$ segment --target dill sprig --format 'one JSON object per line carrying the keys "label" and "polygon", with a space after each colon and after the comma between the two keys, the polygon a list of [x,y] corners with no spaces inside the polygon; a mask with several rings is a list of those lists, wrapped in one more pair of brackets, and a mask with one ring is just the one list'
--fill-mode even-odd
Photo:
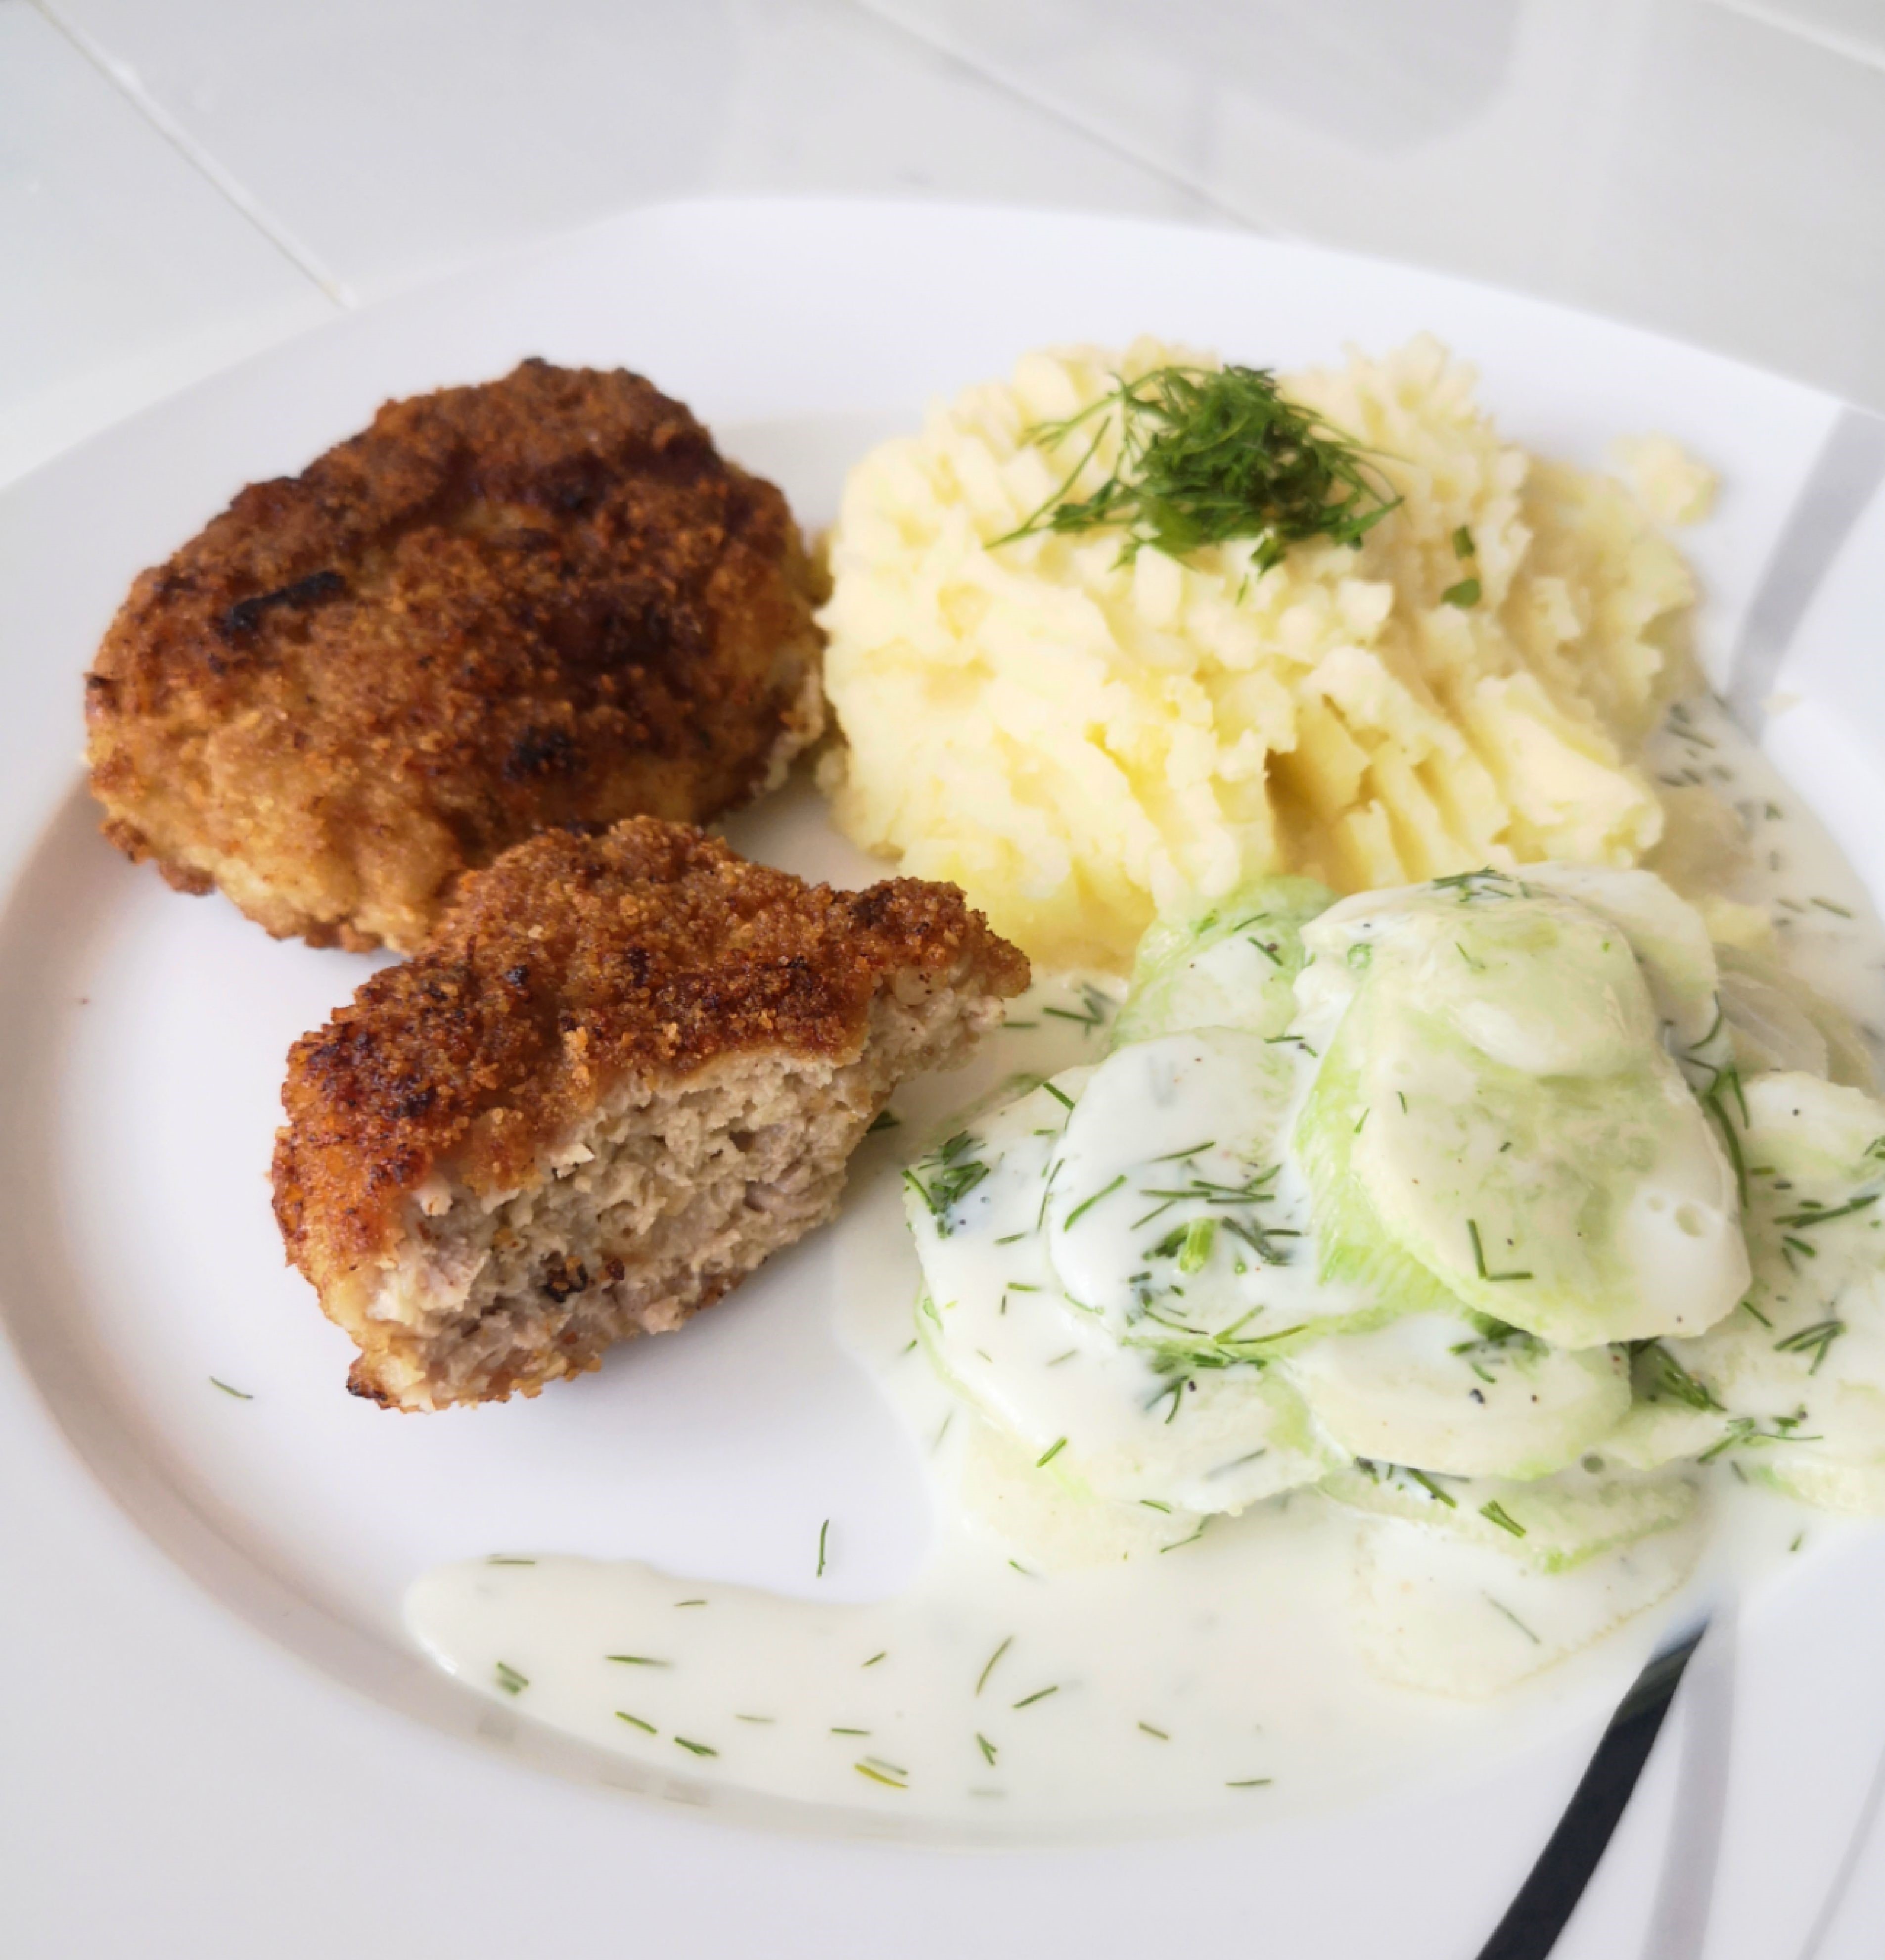
{"label": "dill sprig", "polygon": [[1835,1317],[1806,1326],[1772,1344],[1777,1352],[1804,1354],[1810,1352],[1813,1357],[1807,1373],[1817,1373],[1833,1342],[1846,1331],[1845,1323]]}
{"label": "dill sprig", "polygon": [[1669,1399],[1701,1412],[1725,1413],[1724,1406],[1707,1386],[1686,1370],[1658,1342],[1651,1341],[1640,1354],[1654,1376],[1648,1383],[1649,1400]]}
{"label": "dill sprig", "polygon": [[977,1682],[974,1693],[978,1697],[996,1666],[1012,1645],[1014,1637],[1011,1635],[1004,1639],[996,1649],[983,1669]]}
{"label": "dill sprig", "polygon": [[[919,1196],[936,1221],[938,1236],[949,1236],[954,1227],[951,1214],[964,1198],[990,1175],[990,1166],[967,1154],[977,1146],[977,1140],[965,1131],[949,1138],[933,1155],[903,1172],[903,1182]],[[927,1183],[920,1172],[926,1169],[930,1173]]]}
{"label": "dill sprig", "polygon": [[[1026,438],[1050,452],[1092,425],[1092,437],[1058,488],[1021,525],[991,542],[997,546],[1039,533],[1076,533],[1108,526],[1123,529],[1121,562],[1129,562],[1147,545],[1174,557],[1236,539],[1257,539],[1252,564],[1260,573],[1280,562],[1289,546],[1318,536],[1354,546],[1402,500],[1355,441],[1318,414],[1285,399],[1271,371],[1234,365],[1214,370],[1175,365],[1159,368],[1115,388],[1074,415],[1030,428]],[[1071,494],[1082,472],[1115,429],[1117,458],[1104,482],[1086,497]]]}

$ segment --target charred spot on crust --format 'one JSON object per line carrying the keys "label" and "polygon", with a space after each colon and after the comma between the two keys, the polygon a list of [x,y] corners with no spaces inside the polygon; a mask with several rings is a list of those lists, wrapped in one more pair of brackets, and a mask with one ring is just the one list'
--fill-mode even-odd
{"label": "charred spot on crust", "polygon": [[338,571],[326,568],[275,590],[240,600],[229,606],[218,622],[218,629],[224,640],[233,644],[253,637],[267,612],[275,609],[314,606],[344,594],[348,590],[347,579]]}
{"label": "charred spot on crust", "polygon": [[560,729],[527,728],[513,743],[502,770],[506,780],[517,783],[579,774],[583,765],[581,756],[568,734]]}

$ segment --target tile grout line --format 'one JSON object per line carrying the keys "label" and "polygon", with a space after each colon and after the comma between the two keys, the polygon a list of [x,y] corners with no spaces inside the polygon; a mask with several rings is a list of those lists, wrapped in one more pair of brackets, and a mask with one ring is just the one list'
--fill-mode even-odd
{"label": "tile grout line", "polygon": [[939,57],[979,81],[1130,162],[1194,199],[1243,230],[1264,235],[1283,236],[1278,228],[1253,218],[1168,164],[1127,142],[1058,103],[1038,96],[1025,87],[937,36],[905,20],[879,0],[844,0],[850,8]]}
{"label": "tile grout line", "polygon": [[339,307],[351,310],[361,304],[357,294],[270,217],[259,202],[154,98],[129,65],[116,61],[87,33],[62,17],[51,0],[27,0],[35,11],[139,114],[141,118],[282,256]]}

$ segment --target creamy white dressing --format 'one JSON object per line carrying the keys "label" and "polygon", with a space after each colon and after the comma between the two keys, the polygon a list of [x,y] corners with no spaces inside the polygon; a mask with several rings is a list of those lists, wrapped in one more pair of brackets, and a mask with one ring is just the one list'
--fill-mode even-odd
{"label": "creamy white dressing", "polygon": [[[1155,1351],[1121,1347],[1104,1275],[1118,1271],[1130,1217],[1108,1211],[1168,1151],[1210,1141],[1194,1161],[1213,1184],[1244,1172],[1261,1124],[1197,1042],[1146,1063],[1200,1083],[1197,1103],[1152,1095],[1140,1121],[1082,1126],[1043,1090],[993,1116],[963,1121],[988,1163],[945,1246],[961,1285],[915,1319],[962,1398],[947,1389],[911,1335],[918,1275],[902,1218],[901,1166],[966,1099],[960,1077],[909,1086],[896,1099],[905,1128],[868,1146],[836,1233],[839,1328],[903,1415],[932,1470],[937,1538],[917,1581],[895,1598],[860,1605],[823,1601],[814,1572],[796,1599],[663,1573],[644,1564],[561,1558],[464,1562],[425,1574],[407,1601],[412,1628],[441,1666],[497,1701],[643,1764],[654,1787],[716,1783],[957,1834],[1022,1835],[1273,1815],[1508,1748],[1613,1694],[1664,1626],[1717,1592],[1753,1585],[1802,1540],[1830,1544],[1848,1526],[1736,1479],[1727,1459],[1696,1472],[1692,1516],[1553,1573],[1467,1537],[1454,1542],[1396,1520],[1389,1490],[1378,1520],[1302,1488],[1254,1500],[1317,1473],[1315,1437],[1294,1421],[1302,1397],[1319,1398],[1331,1429],[1343,1393],[1357,1423],[1383,1383],[1456,1367],[1443,1316],[1353,1336],[1341,1357],[1195,1376],[1179,1420],[1166,1421]],[[1656,740],[1651,768],[1673,787],[1699,780],[1736,805],[1750,843],[1724,873],[1731,900],[1772,910],[1789,966],[1864,1025],[1885,1023],[1885,939],[1853,873],[1768,765],[1712,706],[1695,707]],[[1098,1061],[1116,988],[1059,980],[1036,988],[978,1064],[979,1085]],[[1232,1264],[1219,1232],[1197,1267],[1198,1314],[1172,1338],[1221,1337],[1253,1298],[1269,1328],[1286,1327],[1296,1267]],[[1250,1433],[1252,1397],[1276,1396],[1263,1455],[1219,1446],[1212,1405],[1224,1405],[1224,1437]],[[1551,1392],[1566,1421],[1609,1393],[1599,1368]],[[1076,1252],[1066,1218],[1116,1177],[1127,1181],[1079,1219],[1115,1236]],[[1277,1181],[1254,1215],[1287,1231],[1304,1201]],[[1072,1158],[1050,1196],[1059,1233],[1035,1233],[1045,1173],[1057,1153]],[[1283,1081],[1279,1128],[1292,1121],[1305,1073],[1287,1043]],[[1499,1397],[1529,1393],[1521,1359],[1492,1354]],[[1012,1437],[981,1421],[963,1402],[996,1410]],[[1194,1108],[1211,1116],[1198,1134],[1178,1134]],[[1510,1472],[1461,1458],[1461,1475]],[[1207,1208],[1174,1201],[1175,1223]]]}

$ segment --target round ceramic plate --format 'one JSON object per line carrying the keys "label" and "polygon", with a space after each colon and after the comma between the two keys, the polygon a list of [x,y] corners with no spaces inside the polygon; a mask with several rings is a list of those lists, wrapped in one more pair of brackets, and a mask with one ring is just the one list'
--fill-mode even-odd
{"label": "round ceramic plate", "polygon": [[[281,1260],[264,1183],[284,1054],[370,970],[367,960],[272,942],[219,899],[186,902],[103,845],[78,778],[79,676],[125,587],[253,479],[294,472],[392,396],[500,374],[521,355],[640,369],[695,408],[733,456],[780,482],[808,527],[829,521],[847,463],[944,394],[1047,341],[1161,335],[1283,368],[1432,329],[1474,361],[1501,427],[1531,447],[1596,465],[1615,434],[1666,431],[1722,472],[1718,513],[1687,542],[1707,587],[1700,634],[1710,674],[1763,730],[1763,742],[1885,895],[1883,425],[1807,389],[1623,328],[1407,269],[1232,237],[1087,218],[879,205],[739,203],[658,208],[340,323],[195,390],[81,448],[0,500],[0,1650],[6,1664],[0,1943],[9,1954],[505,1954],[1131,1955],[1196,1938],[1237,1950],[1455,1960],[1477,1952],[1551,1829],[1606,1713],[1604,1682],[1520,1723],[1496,1761],[1434,1761],[1384,1796],[1213,1836],[990,1853],[873,1835],[869,1817],[767,1812],[680,1778],[664,1789],[456,1687],[423,1662],[399,1618],[404,1587],[428,1565],[507,1546],[644,1558],[679,1573],[804,1592],[819,1520],[842,1522],[840,1597],[889,1592],[920,1561],[929,1526],[914,1452],[831,1328],[828,1246],[808,1240],[679,1337],[618,1351],[599,1374],[531,1402],[428,1419],[391,1417],[342,1392],[348,1348]],[[1862,1856],[1885,1722],[1885,1541],[1848,1531],[1717,1623],[1618,1839],[1559,1951],[1606,1957],[1870,1953],[1885,1922],[1885,1886]],[[734,827],[751,854],[847,883],[879,873],[841,844],[802,785]],[[1612,1688],[1642,1655],[1620,1643]]]}

